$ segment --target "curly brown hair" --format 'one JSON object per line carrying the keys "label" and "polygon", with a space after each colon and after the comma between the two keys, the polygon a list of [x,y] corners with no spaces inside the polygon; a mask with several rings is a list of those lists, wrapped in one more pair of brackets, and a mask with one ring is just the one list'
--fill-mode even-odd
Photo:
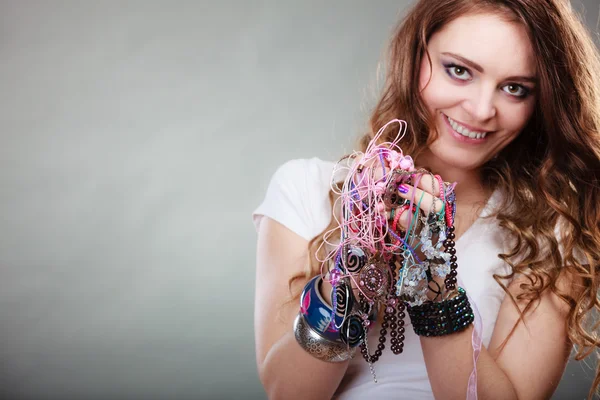
{"label": "curly brown hair", "polygon": [[[420,95],[419,84],[420,65],[423,57],[429,58],[427,43],[431,36],[452,20],[469,13],[493,13],[523,25],[527,30],[536,58],[538,77],[538,99],[534,113],[519,136],[483,166],[483,184],[489,189],[500,189],[505,195],[493,216],[515,241],[509,253],[497,255],[513,268],[509,276],[495,276],[497,282],[509,293],[503,281],[520,274],[527,279],[517,300],[525,299],[529,303],[521,315],[521,321],[544,291],[551,290],[570,306],[566,326],[569,340],[574,344],[577,351],[575,358],[581,360],[600,348],[595,315],[600,310],[598,268],[600,257],[600,132],[600,57],[591,36],[568,2],[562,0],[421,0],[414,5],[400,22],[392,37],[387,58],[387,72],[381,96],[371,115],[369,132],[360,138],[358,148],[364,151],[376,132],[391,119],[400,118],[408,123],[409,129],[402,143],[403,152],[416,158],[437,136],[434,122]],[[319,274],[320,264],[314,256],[324,241],[320,234],[308,244],[313,258],[305,275],[292,278],[290,286],[295,279],[303,279]],[[567,276],[572,285],[568,291],[560,290],[558,280]],[[600,369],[598,369],[589,394],[591,399],[600,382]],[[381,140],[391,141],[396,132],[391,129]],[[554,231],[560,223],[561,249]],[[338,226],[333,218],[324,232]],[[334,196],[331,191],[330,198],[333,206]]]}

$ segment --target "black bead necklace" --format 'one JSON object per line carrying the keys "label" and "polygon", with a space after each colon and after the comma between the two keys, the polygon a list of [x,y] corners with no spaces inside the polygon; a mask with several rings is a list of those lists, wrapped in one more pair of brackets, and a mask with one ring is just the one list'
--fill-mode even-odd
{"label": "black bead necklace", "polygon": [[[405,307],[404,303],[395,293],[394,281],[396,281],[398,272],[394,263],[390,261],[389,265],[392,278],[388,290],[387,303],[385,306],[377,348],[372,356],[368,351],[366,342],[366,338],[360,346],[363,358],[370,364],[377,362],[381,356],[384,349],[387,338],[388,329],[390,329],[390,342],[392,352],[397,355],[401,354],[403,351],[405,335],[404,321],[405,315]],[[398,260],[402,266],[404,258],[401,254]]]}
{"label": "black bead necklace", "polygon": [[453,291],[456,289],[457,279],[457,268],[458,266],[454,238],[455,240],[455,227],[452,225],[447,228],[448,232],[446,240],[444,242],[445,251],[451,255],[450,260],[450,270],[445,279],[445,286],[448,291]]}

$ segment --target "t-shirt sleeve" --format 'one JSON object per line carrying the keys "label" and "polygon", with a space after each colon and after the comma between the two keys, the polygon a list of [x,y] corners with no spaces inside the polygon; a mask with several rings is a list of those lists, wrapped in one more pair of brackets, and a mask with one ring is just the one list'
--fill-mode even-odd
{"label": "t-shirt sleeve", "polygon": [[314,159],[298,159],[289,161],[280,166],[273,175],[270,182],[264,199],[252,215],[255,227],[258,232],[263,217],[268,217],[278,222],[305,239],[310,240],[323,231],[329,223],[331,216],[331,208],[328,195],[329,191],[328,181],[331,174],[322,160]]}

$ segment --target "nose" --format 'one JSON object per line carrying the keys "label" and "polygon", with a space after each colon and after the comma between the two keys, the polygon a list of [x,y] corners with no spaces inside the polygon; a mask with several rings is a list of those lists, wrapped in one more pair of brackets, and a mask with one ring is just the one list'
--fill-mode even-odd
{"label": "nose", "polygon": [[479,122],[484,122],[494,117],[497,113],[494,95],[496,91],[492,89],[482,88],[464,103],[464,108],[473,118],[473,119]]}

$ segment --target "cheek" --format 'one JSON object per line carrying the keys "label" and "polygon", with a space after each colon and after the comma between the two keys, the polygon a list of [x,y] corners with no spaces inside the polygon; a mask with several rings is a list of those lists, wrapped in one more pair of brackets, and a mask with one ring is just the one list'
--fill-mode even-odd
{"label": "cheek", "polygon": [[533,101],[527,104],[523,104],[519,107],[512,107],[503,114],[507,116],[503,125],[509,130],[513,132],[520,132],[527,124],[532,115],[534,110],[534,106]]}
{"label": "cheek", "polygon": [[443,72],[435,71],[432,72],[427,60],[423,60],[421,64],[421,68],[419,76],[419,85],[421,92],[421,96],[429,110],[433,113],[438,109],[442,109],[451,107],[457,103],[457,93],[451,85],[449,85]]}

